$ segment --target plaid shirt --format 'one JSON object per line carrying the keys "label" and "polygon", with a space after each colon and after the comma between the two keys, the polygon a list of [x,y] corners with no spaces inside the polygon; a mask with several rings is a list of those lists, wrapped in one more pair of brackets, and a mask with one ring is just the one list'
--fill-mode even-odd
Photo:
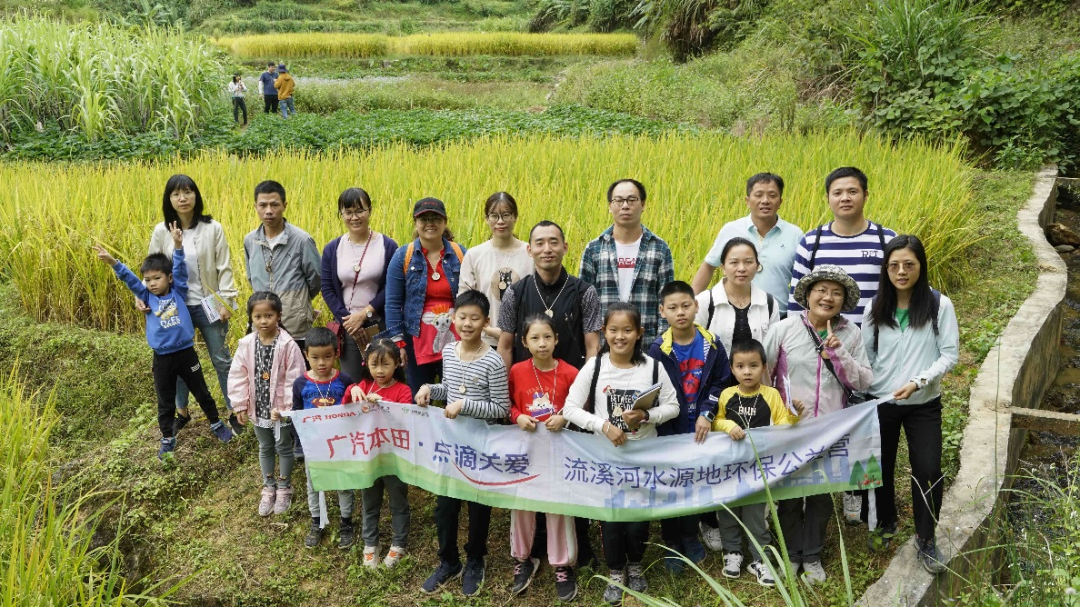
{"label": "plaid shirt", "polygon": [[[667,243],[643,226],[643,230],[629,303],[635,305],[641,314],[644,329],[643,344],[651,344],[659,334],[668,328],[667,322],[659,314],[659,292],[664,285],[674,280],[673,259]],[[588,243],[583,253],[579,273],[580,279],[595,286],[598,292],[604,314],[609,305],[619,300],[617,256],[612,226],[597,238]]]}

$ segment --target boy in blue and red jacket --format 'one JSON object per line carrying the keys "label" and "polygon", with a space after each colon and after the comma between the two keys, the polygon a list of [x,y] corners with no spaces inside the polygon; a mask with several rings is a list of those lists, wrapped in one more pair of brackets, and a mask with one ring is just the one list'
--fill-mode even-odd
{"label": "boy in blue and red jacket", "polygon": [[[733,384],[727,355],[723,347],[713,335],[693,321],[698,310],[693,290],[686,282],[674,281],[665,285],[660,291],[660,314],[668,322],[669,328],[654,341],[647,354],[662,364],[674,386],[680,407],[679,416],[657,427],[659,436],[694,433],[698,443],[705,440],[717,412],[719,395],[727,387]],[[705,558],[705,550],[698,538],[699,524],[704,532],[709,529],[708,519],[700,523],[698,514],[661,520],[661,532],[664,543],[696,563]],[[665,565],[672,571],[682,570],[682,562],[676,558],[666,558]],[[712,527],[716,527],[715,513],[710,513]]]}

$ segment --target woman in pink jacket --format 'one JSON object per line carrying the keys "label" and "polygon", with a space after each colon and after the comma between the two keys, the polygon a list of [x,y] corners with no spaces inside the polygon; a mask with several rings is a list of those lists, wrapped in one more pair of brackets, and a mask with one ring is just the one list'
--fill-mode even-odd
{"label": "woman in pink jacket", "polygon": [[[293,339],[280,325],[283,306],[279,297],[274,292],[255,292],[248,300],[247,309],[252,331],[239,341],[229,372],[228,383],[229,397],[239,423],[245,424],[250,420],[259,443],[259,456],[263,482],[259,511],[260,516],[283,513],[290,507],[292,498],[291,475],[294,458],[293,448],[294,432],[292,424],[282,419],[278,411],[291,410],[293,400],[292,389],[294,381],[305,372],[303,353]],[[280,471],[275,483],[275,450],[278,456]]]}

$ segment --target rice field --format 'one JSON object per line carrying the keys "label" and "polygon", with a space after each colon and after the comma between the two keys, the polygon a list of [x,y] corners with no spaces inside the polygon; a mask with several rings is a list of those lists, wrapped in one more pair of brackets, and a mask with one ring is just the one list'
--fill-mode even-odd
{"label": "rice field", "polygon": [[301,57],[327,57],[360,58],[413,55],[450,57],[475,55],[528,56],[588,55],[593,56],[633,56],[641,45],[634,34],[553,34],[448,32],[394,37],[376,34],[308,33],[257,35],[220,38],[214,41],[238,57],[286,60]]}
{"label": "rice field", "polygon": [[[674,135],[657,138],[625,136],[574,139],[539,136],[478,139],[419,150],[403,145],[330,153],[272,152],[245,160],[216,152],[172,162],[67,166],[26,163],[0,164],[0,183],[5,184],[6,202],[0,206],[0,275],[16,283],[24,305],[39,320],[51,319],[112,330],[141,331],[142,320],[123,286],[89,249],[93,242],[104,242],[120,260],[136,267],[144,256],[153,224],[160,222],[163,187],[171,173],[187,173],[199,184],[208,211],[226,227],[242,299],[250,292],[243,278],[242,237],[258,225],[251,192],[259,181],[271,178],[282,182],[288,193],[287,219],[312,234],[320,247],[344,231],[336,210],[337,195],[348,186],[367,188],[374,202],[372,227],[402,242],[412,236],[411,206],[420,196],[438,196],[447,203],[451,228],[465,246],[480,243],[489,236],[481,214],[484,200],[498,189],[511,192],[520,203],[519,238],[539,219],[557,220],[566,229],[570,248],[566,266],[575,272],[584,245],[611,224],[605,197],[606,187],[617,178],[635,177],[649,189],[644,223],[669,243],[675,256],[677,278],[689,281],[723,223],[746,214],[745,181],[751,174],[767,170],[782,175],[787,183],[781,216],[808,230],[828,218],[823,178],[834,167],[855,164],[870,175],[868,214],[874,221],[922,237],[933,260],[932,281],[946,290],[964,280],[966,266],[964,251],[977,239],[969,171],[959,146],[938,146],[915,142],[894,144],[880,138],[845,132],[802,136],[771,135],[758,138]],[[242,333],[244,322],[235,322],[234,337]]]}

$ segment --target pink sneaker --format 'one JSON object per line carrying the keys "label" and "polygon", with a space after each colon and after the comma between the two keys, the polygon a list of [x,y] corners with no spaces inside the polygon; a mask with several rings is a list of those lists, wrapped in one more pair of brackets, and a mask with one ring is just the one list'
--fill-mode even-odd
{"label": "pink sneaker", "polygon": [[258,515],[264,517],[270,515],[275,504],[276,496],[276,488],[273,486],[262,486],[261,497],[258,510]]}
{"label": "pink sneaker", "polygon": [[293,490],[290,488],[279,488],[276,492],[276,500],[273,507],[273,513],[276,515],[280,515],[286,512],[291,505],[292,496]]}

